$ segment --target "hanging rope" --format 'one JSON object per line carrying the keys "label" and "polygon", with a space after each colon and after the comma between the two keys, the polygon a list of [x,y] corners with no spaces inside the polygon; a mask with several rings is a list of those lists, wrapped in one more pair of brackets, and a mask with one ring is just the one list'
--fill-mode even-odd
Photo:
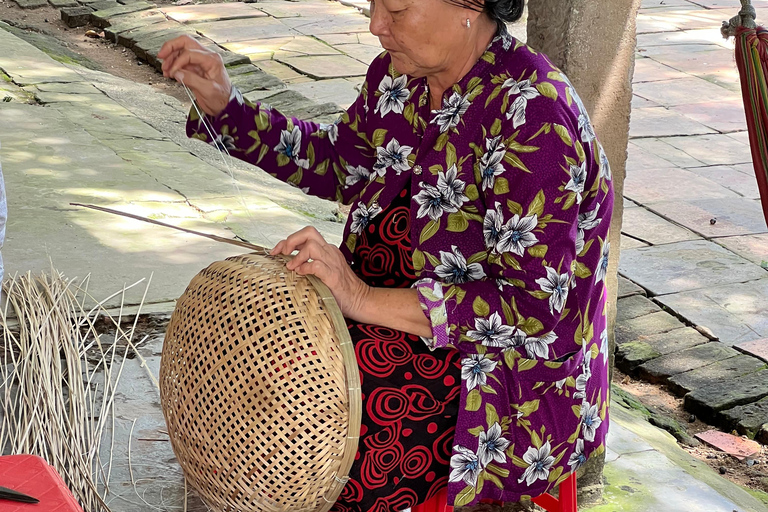
{"label": "hanging rope", "polygon": [[741,0],[742,8],[737,15],[729,20],[722,23],[721,32],[724,38],[735,37],[738,29],[742,27],[749,29],[755,29],[757,26],[755,21],[757,16],[756,10],[751,4],[751,0]]}

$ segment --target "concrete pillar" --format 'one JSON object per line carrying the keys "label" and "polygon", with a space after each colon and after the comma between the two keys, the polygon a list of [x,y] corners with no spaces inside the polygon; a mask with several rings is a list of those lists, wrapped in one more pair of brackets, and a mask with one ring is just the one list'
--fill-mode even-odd
{"label": "concrete pillar", "polygon": [[[611,355],[615,343],[613,337],[617,296],[617,274],[619,255],[621,223],[623,208],[623,185],[625,174],[631,102],[631,81],[634,69],[634,57],[636,42],[636,18],[641,0],[528,0],[527,44],[547,54],[554,63],[563,70],[573,83],[591,114],[596,132],[604,147],[612,167],[615,192],[615,204],[610,242],[611,252],[608,275]],[[602,469],[604,460],[593,459],[579,478],[580,503],[593,503],[600,500],[602,495]]]}

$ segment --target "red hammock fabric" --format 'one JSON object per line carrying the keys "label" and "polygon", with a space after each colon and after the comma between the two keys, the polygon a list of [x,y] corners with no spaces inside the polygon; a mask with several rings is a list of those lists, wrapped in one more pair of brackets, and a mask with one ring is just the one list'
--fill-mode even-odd
{"label": "red hammock fabric", "polygon": [[754,168],[758,184],[765,220],[768,225],[768,30],[762,27],[754,29],[739,28],[736,35],[736,60],[740,75]]}

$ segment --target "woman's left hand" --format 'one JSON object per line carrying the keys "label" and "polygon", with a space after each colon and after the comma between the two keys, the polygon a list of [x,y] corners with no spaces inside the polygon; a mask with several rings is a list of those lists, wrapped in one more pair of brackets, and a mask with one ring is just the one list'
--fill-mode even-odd
{"label": "woman's left hand", "polygon": [[285,240],[279,242],[269,254],[274,255],[280,254],[289,255],[297,249],[298,253],[286,266],[288,270],[295,271],[301,275],[312,274],[319,278],[331,291],[343,314],[347,318],[355,320],[370,293],[371,288],[367,285],[352,271],[342,253],[336,246],[327,243],[320,233],[314,227],[308,226],[291,235]]}

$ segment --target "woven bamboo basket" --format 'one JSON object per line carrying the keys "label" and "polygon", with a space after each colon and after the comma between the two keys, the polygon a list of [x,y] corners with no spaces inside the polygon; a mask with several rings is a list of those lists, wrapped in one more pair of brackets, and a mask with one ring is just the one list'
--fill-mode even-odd
{"label": "woven bamboo basket", "polygon": [[177,304],[168,327],[161,360],[160,381],[161,400],[172,446],[186,477],[209,507],[218,512],[326,512],[333,504],[343,489],[357,450],[361,416],[360,381],[354,350],[343,316],[328,288],[316,278],[300,276],[285,269],[286,258],[248,254],[213,263],[193,279]]}

